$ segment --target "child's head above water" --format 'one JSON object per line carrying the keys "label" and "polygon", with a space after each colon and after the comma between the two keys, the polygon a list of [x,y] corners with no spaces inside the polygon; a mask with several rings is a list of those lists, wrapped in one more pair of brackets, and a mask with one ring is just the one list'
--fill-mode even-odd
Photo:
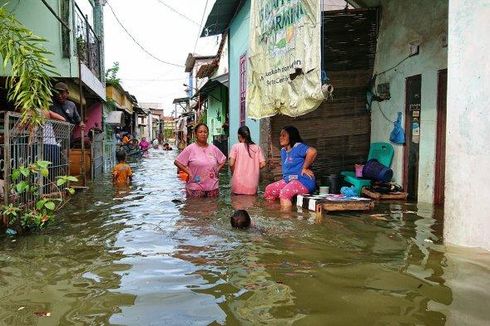
{"label": "child's head above water", "polygon": [[230,219],[231,224],[233,228],[244,229],[248,228],[251,224],[251,220],[249,215],[247,211],[245,210],[236,210],[233,214]]}
{"label": "child's head above water", "polygon": [[116,159],[118,163],[123,162],[126,160],[126,152],[124,150],[120,150],[116,152]]}

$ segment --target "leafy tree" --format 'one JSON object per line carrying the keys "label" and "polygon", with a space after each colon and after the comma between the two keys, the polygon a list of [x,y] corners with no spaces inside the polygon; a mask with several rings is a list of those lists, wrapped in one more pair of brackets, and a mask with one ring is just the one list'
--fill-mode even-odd
{"label": "leafy tree", "polygon": [[120,86],[120,83],[121,79],[117,77],[117,75],[119,71],[119,62],[114,62],[112,67],[108,69],[107,70],[105,75],[106,79],[106,84],[109,85],[116,86]]}
{"label": "leafy tree", "polygon": [[6,88],[8,88],[8,100],[14,103],[21,111],[21,121],[27,125],[34,126],[42,124],[44,120],[44,116],[43,111],[48,110],[51,102],[52,94],[49,74],[57,76],[56,69],[47,57],[51,52],[47,51],[43,45],[46,40],[40,37],[35,35],[15,18],[5,7],[0,7],[0,57],[3,59],[1,64],[4,71],[10,71],[10,75],[6,80]]}

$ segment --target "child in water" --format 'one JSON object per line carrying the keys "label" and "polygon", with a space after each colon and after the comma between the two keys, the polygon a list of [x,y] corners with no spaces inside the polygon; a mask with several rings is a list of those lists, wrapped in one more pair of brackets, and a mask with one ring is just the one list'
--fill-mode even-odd
{"label": "child in water", "polygon": [[250,227],[251,223],[251,219],[247,211],[245,210],[236,210],[230,218],[231,225],[233,228],[242,229],[246,229]]}
{"label": "child in water", "polygon": [[132,171],[130,167],[126,162],[126,154],[124,150],[119,150],[116,154],[116,158],[118,163],[116,165],[113,169],[113,183],[117,186],[127,186],[132,180]]}

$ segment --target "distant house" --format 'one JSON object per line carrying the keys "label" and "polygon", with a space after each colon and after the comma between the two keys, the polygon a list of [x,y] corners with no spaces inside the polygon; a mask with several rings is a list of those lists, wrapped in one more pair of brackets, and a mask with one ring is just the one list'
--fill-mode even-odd
{"label": "distant house", "polygon": [[209,63],[201,66],[197,72],[196,79],[207,81],[199,87],[196,94],[203,108],[202,110],[205,117],[201,120],[207,123],[209,130],[208,142],[216,145],[226,156],[228,153],[228,138],[229,134],[228,125],[229,114],[228,107],[228,98],[229,94],[228,89],[229,84],[228,65],[228,38],[225,33],[222,37],[217,53],[213,60]]}

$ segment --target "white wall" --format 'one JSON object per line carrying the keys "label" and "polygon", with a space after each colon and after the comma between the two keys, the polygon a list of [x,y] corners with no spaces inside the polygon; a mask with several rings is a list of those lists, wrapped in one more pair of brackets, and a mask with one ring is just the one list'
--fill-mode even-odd
{"label": "white wall", "polygon": [[[406,60],[395,69],[377,77],[377,83],[390,82],[391,99],[380,103],[381,108],[390,121],[396,120],[397,112],[405,112],[405,81],[407,77],[422,74],[421,124],[418,201],[432,203],[434,194],[436,132],[437,102],[437,71],[447,67],[447,48],[443,46],[442,40],[447,34],[448,0],[434,0],[430,1],[420,0],[385,0],[381,2],[382,9],[382,15],[379,32],[374,72],[379,73],[391,68],[408,56],[409,52],[409,43],[413,41],[420,41],[420,53]],[[389,135],[394,125],[382,116],[377,102],[373,102],[372,111],[371,142],[389,142]],[[403,145],[395,145],[395,155],[392,166],[394,173],[394,181],[403,185]]]}
{"label": "white wall", "polygon": [[490,52],[490,38],[487,34],[490,30],[490,0],[451,0],[449,10],[448,99],[447,113],[446,166],[446,189],[444,235],[446,242],[463,246],[478,247],[490,250],[490,164],[490,152],[489,148],[490,132],[489,96],[490,84],[490,65],[488,59]]}

